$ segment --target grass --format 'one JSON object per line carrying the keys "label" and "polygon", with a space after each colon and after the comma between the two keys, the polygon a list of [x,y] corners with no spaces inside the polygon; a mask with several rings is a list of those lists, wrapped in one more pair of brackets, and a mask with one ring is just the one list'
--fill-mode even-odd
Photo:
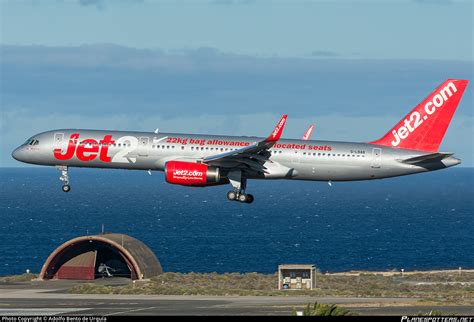
{"label": "grass", "polygon": [[[124,286],[110,286],[88,283],[75,286],[70,291],[74,293],[128,294],[189,295],[230,296],[247,296],[251,295],[282,296],[308,295],[317,296],[368,297],[401,297],[427,299],[431,301],[460,304],[474,304],[474,284],[462,284],[458,282],[474,282],[474,273],[467,273],[460,276],[456,274],[440,273],[433,274],[425,273],[415,274],[403,277],[398,275],[386,276],[379,274],[364,273],[357,276],[324,274],[317,273],[317,289],[311,290],[277,291],[277,274],[269,274],[249,273],[245,274],[233,273],[220,274],[214,273],[165,273],[146,281],[142,281]],[[417,285],[421,282],[430,283]]]}
{"label": "grass", "polygon": [[26,273],[25,274],[8,276],[0,276],[0,282],[14,283],[15,282],[25,282],[30,281],[38,277],[38,274]]}
{"label": "grass", "polygon": [[[307,304],[303,312],[303,316],[344,316],[351,315],[351,312],[345,309],[334,304],[324,304],[315,302],[314,305]],[[295,314],[291,314],[296,316],[296,312],[294,311]]]}

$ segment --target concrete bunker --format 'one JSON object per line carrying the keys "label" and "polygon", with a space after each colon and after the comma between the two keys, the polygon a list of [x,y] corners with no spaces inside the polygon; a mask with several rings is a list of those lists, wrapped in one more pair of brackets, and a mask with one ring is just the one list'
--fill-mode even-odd
{"label": "concrete bunker", "polygon": [[142,242],[130,236],[122,234],[113,234],[109,233],[92,236],[84,236],[75,238],[64,243],[51,253],[42,268],[39,278],[44,280],[57,279],[90,280],[103,277],[123,277],[130,278],[134,280],[146,279],[163,273],[160,262],[151,249]]}

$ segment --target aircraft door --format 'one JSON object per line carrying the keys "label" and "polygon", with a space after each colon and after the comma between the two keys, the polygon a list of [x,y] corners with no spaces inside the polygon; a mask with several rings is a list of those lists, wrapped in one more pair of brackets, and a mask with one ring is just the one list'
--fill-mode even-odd
{"label": "aircraft door", "polygon": [[148,156],[148,149],[149,137],[140,137],[139,140],[138,155],[141,156]]}
{"label": "aircraft door", "polygon": [[381,167],[382,157],[382,149],[380,148],[373,148],[372,153],[372,162],[371,167],[374,168],[379,168]]}
{"label": "aircraft door", "polygon": [[62,152],[64,152],[65,145],[64,142],[64,133],[56,133],[54,134],[53,151],[56,149],[61,149]]}

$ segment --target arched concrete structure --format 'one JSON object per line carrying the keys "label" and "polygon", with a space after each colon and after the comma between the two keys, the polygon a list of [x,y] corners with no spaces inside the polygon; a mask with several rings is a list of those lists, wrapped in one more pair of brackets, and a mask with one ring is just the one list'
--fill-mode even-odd
{"label": "arched concrete structure", "polygon": [[98,258],[101,262],[112,261],[117,265],[121,267],[121,272],[119,276],[128,276],[135,280],[153,277],[162,273],[162,268],[158,260],[152,251],[142,242],[130,236],[122,234],[102,234],[102,235],[78,237],[64,243],[52,252],[44,264],[40,273],[39,279],[94,279],[98,274],[97,270]]}

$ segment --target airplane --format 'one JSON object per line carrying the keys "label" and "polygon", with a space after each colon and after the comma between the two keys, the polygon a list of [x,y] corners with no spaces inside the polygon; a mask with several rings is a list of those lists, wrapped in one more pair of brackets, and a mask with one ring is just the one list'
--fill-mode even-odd
{"label": "airplane", "polygon": [[314,126],[315,125],[311,124],[305,133],[302,138],[302,140],[306,140],[305,141],[310,139],[314,128]]}
{"label": "airplane", "polygon": [[74,167],[108,168],[163,171],[167,183],[195,187],[200,187],[229,184],[234,188],[226,194],[229,200],[252,204],[254,196],[247,193],[247,179],[282,179],[324,181],[346,181],[380,179],[437,170],[457,165],[461,161],[448,152],[437,151],[467,85],[468,80],[448,79],[438,87],[380,139],[365,143],[310,140],[280,139],[288,116],[284,114],[268,137],[227,136],[171,133],[142,132],[74,129],[59,129],[36,134],[12,152],[12,157],[18,161],[38,165],[55,166],[61,171],[62,191],[70,192],[68,169]]}

